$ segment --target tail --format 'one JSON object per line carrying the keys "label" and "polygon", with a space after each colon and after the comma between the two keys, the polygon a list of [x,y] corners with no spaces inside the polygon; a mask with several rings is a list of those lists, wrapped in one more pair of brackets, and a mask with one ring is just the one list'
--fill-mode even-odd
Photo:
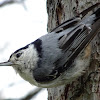
{"label": "tail", "polygon": [[100,8],[98,8],[93,14],[95,17],[94,22],[96,22],[99,18],[100,20]]}
{"label": "tail", "polygon": [[92,25],[97,21],[100,19],[100,9],[99,7],[96,11],[89,16],[87,16],[87,17],[82,19],[82,24],[83,22],[86,26],[91,27],[91,25]]}

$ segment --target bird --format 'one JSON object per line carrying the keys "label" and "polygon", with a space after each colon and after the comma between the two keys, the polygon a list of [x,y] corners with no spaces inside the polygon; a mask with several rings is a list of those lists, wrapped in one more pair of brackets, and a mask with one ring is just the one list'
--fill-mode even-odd
{"label": "bird", "polygon": [[[8,61],[0,63],[0,66],[12,66],[19,75],[25,80],[29,82],[29,83],[38,87],[49,88],[56,87],[62,85],[67,84],[78,78],[80,76],[85,73],[85,69],[89,66],[91,58],[91,45],[89,45],[89,44],[100,29],[100,8],[97,9],[97,10],[92,13],[92,14],[85,17],[83,16],[87,14],[88,13],[84,13],[84,11],[78,15],[64,22],[51,31],[49,34],[44,35],[32,42],[23,47],[22,47],[11,54]],[[88,9],[89,10],[85,10],[86,12],[90,11],[90,9]]]}

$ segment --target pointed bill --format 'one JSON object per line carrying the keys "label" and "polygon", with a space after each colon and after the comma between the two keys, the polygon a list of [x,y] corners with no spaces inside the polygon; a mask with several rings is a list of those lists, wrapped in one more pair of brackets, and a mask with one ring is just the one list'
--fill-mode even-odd
{"label": "pointed bill", "polygon": [[4,62],[0,63],[0,66],[12,66],[14,64],[9,61],[6,62]]}

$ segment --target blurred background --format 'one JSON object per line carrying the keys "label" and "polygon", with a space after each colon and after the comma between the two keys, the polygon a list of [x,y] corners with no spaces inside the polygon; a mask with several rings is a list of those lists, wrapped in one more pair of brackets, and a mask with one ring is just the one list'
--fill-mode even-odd
{"label": "blurred background", "polygon": [[[46,0],[0,0],[0,62],[3,62],[8,60],[10,55],[16,50],[30,43],[41,36],[47,33],[47,19],[46,4]],[[25,81],[16,73],[12,67],[3,66],[5,67],[0,67],[0,100],[40,100],[47,100],[47,90],[45,89],[38,88],[32,85]],[[36,94],[38,95],[35,95]]]}

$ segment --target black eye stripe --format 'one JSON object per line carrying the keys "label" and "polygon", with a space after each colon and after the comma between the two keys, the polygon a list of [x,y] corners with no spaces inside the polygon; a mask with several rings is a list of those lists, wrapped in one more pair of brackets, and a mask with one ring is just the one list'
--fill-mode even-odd
{"label": "black eye stripe", "polygon": [[18,58],[23,54],[21,53],[17,53],[16,56]]}

